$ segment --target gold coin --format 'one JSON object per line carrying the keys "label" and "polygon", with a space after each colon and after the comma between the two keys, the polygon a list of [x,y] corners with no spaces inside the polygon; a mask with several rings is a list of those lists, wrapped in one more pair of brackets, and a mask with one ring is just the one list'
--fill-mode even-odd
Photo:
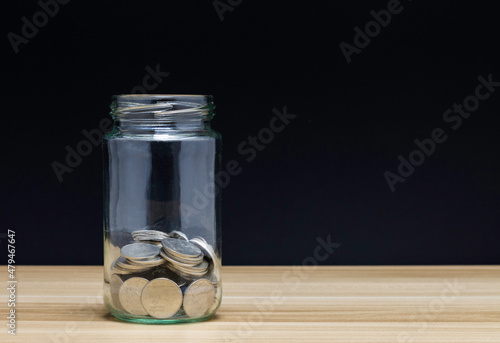
{"label": "gold coin", "polygon": [[142,291],[145,286],[149,281],[146,279],[138,277],[133,277],[126,280],[120,288],[119,293],[119,299],[121,304],[125,310],[129,313],[133,315],[147,315],[148,313],[144,308],[142,304],[141,297]]}
{"label": "gold coin", "polygon": [[156,278],[158,279],[151,280],[143,289],[141,297],[142,304],[146,311],[152,316],[156,318],[168,318],[176,314],[182,305],[182,291],[175,282],[166,278]]}
{"label": "gold coin", "polygon": [[204,315],[209,309],[215,301],[215,291],[214,287],[210,281],[206,279],[200,279],[193,282],[186,290],[184,295],[183,306],[185,313],[190,317],[199,317]]}

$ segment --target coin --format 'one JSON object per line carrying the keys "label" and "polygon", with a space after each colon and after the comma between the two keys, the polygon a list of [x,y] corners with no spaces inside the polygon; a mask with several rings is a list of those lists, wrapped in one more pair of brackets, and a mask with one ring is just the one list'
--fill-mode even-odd
{"label": "coin", "polygon": [[123,312],[123,308],[119,299],[119,290],[123,282],[119,275],[115,274],[112,274],[110,278],[110,284],[109,282],[110,288],[111,298],[112,302],[112,306],[116,309]]}
{"label": "coin", "polygon": [[151,266],[151,267],[160,265],[164,263],[165,262],[163,258],[159,255],[158,256],[152,259],[136,260],[127,260],[128,264],[132,265],[141,266]]}
{"label": "coin", "polygon": [[[203,253],[192,243],[180,241],[179,246],[175,246],[171,241],[166,240],[162,241],[163,248],[160,252],[160,254],[167,262],[167,268],[177,273],[182,277],[189,280],[192,280],[202,276],[207,272],[209,265],[204,259]],[[181,253],[188,252],[191,254],[199,251],[199,256],[185,255]]]}
{"label": "coin", "polygon": [[221,281],[221,261],[215,252],[212,246],[205,241],[205,240],[200,237],[196,237],[192,239],[191,238],[191,242],[195,244],[200,248],[206,257],[212,261],[212,265],[210,266],[213,270],[213,276],[217,279],[216,283]]}
{"label": "coin", "polygon": [[139,235],[137,236],[133,236],[134,240],[142,242],[149,241],[157,242],[161,242],[162,238],[163,239],[168,237],[162,236],[143,235]]}
{"label": "coin", "polygon": [[158,278],[149,282],[143,289],[141,297],[142,304],[145,310],[152,316],[158,318],[168,318],[176,314],[182,304],[182,292],[178,285],[171,280],[164,278]]}
{"label": "coin", "polygon": [[144,308],[142,304],[141,297],[142,291],[145,286],[149,282],[147,279],[138,277],[132,277],[124,282],[121,286],[119,292],[119,299],[121,304],[125,310],[129,313],[133,315],[147,315],[148,313]]}
{"label": "coin", "polygon": [[171,238],[182,239],[186,241],[189,241],[188,237],[183,233],[179,231],[175,230],[173,231],[171,231],[168,236]]}
{"label": "coin", "polygon": [[134,240],[139,241],[145,243],[150,243],[155,245],[160,244],[162,239],[169,237],[170,236],[166,233],[161,231],[153,230],[138,230],[131,233]]}
{"label": "coin", "polygon": [[204,272],[208,269],[209,263],[205,260],[202,261],[202,262],[192,267],[192,269],[197,271],[200,272]]}
{"label": "coin", "polygon": [[[173,258],[167,254],[162,251],[161,250],[160,255],[161,257],[175,265],[183,266],[188,267],[195,265],[195,264],[191,262],[187,262],[187,261],[174,258]],[[197,264],[201,262],[202,260],[202,258],[200,262],[194,262]]]}
{"label": "coin", "polygon": [[218,262],[219,258],[216,255],[214,250],[213,247],[200,237],[196,237],[192,239],[191,238],[190,242],[196,245],[204,254],[204,255],[208,257],[215,262],[217,260]]}
{"label": "coin", "polygon": [[137,230],[132,232],[132,236],[142,235],[146,235],[163,236],[168,237],[168,234],[162,231],[154,230]]}
{"label": "coin", "polygon": [[186,290],[184,295],[183,306],[185,313],[190,317],[199,317],[205,314],[215,301],[215,291],[214,287],[210,281],[206,279],[200,279],[193,282]]}
{"label": "coin", "polygon": [[134,240],[136,240],[138,242],[152,245],[162,247],[161,242],[161,240],[164,238],[162,237],[155,241],[156,240],[146,240],[134,238]]}
{"label": "coin", "polygon": [[136,316],[151,316],[159,319],[173,317],[183,306],[185,315],[193,318],[202,316],[213,310],[218,305],[215,298],[216,288],[220,281],[220,260],[211,245],[202,237],[195,237],[189,241],[186,235],[179,231],[173,231],[168,234],[162,231],[147,229],[132,232],[132,238],[137,242],[123,246],[121,250],[121,256],[112,263],[111,270],[114,273],[110,281],[111,301],[117,310],[125,311]]}
{"label": "coin", "polygon": [[202,237],[201,236],[197,236],[192,239],[195,239],[202,240],[204,242],[208,244],[206,240]]}
{"label": "coin", "polygon": [[179,255],[194,258],[202,254],[201,250],[197,246],[190,242],[178,239],[168,238],[162,239],[163,248],[169,253],[175,255]]}
{"label": "coin", "polygon": [[154,245],[142,243],[134,243],[123,246],[121,250],[121,254],[128,259],[134,260],[147,259],[152,259],[156,257],[159,253],[160,247]]}
{"label": "coin", "polygon": [[186,267],[185,265],[176,264],[175,267],[182,271],[193,274],[201,274],[200,276],[206,273],[207,270],[209,265],[207,261],[203,260],[200,264]]}
{"label": "coin", "polygon": [[159,278],[165,278],[171,280],[176,283],[179,287],[184,287],[187,283],[187,281],[181,277],[178,273],[167,268],[161,267],[159,267],[155,269],[151,271],[151,272],[147,278],[151,280]]}
{"label": "coin", "polygon": [[112,263],[110,270],[114,273],[124,275],[129,274],[133,272],[132,270],[125,269],[118,265],[118,259]]}
{"label": "coin", "polygon": [[126,271],[133,271],[137,272],[144,271],[151,268],[155,266],[156,265],[138,264],[133,263],[122,256],[120,256],[116,261],[116,268],[119,269]]}

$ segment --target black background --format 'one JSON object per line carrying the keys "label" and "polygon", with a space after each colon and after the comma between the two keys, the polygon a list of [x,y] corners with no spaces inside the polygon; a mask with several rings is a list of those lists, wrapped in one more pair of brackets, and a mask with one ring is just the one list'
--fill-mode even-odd
{"label": "black background", "polygon": [[[244,168],[223,191],[223,264],[299,264],[313,254],[319,236],[342,244],[323,264],[498,264],[500,255],[498,123],[500,90],[492,94],[456,131],[442,119],[443,111],[473,94],[480,75],[500,81],[498,37],[499,29],[498,12],[486,1],[402,1],[403,10],[358,54],[352,55],[352,63],[347,63],[338,45],[343,41],[353,45],[354,26],[362,27],[372,19],[369,11],[387,8],[388,1],[312,1],[289,2],[243,1],[220,19],[211,1],[120,1],[92,2],[72,1],[59,7],[59,12],[15,53],[6,35],[10,32],[21,34],[22,16],[30,18],[41,9],[36,1],[8,1],[3,5],[4,41],[2,128],[4,157],[2,171],[2,232],[16,230],[16,264],[102,264],[102,178],[101,149],[97,146],[60,184],[50,164],[55,161],[64,162],[67,146],[75,148],[84,137],[81,130],[97,129],[101,119],[107,117],[112,94],[130,93],[135,86],[141,85],[148,65],[170,73],[152,93],[214,94],[217,108],[212,126],[224,136],[223,163],[235,158]],[[440,126],[449,137],[404,183],[398,183],[393,194],[383,176],[385,171],[397,172],[398,155],[407,156],[416,147],[413,140],[428,138]],[[298,116],[250,163],[237,150],[237,145],[269,125],[273,108],[284,109]]]}

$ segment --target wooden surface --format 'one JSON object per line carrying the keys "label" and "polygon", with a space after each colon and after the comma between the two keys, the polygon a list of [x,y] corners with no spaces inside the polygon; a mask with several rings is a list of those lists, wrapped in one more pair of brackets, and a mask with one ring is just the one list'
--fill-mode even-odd
{"label": "wooden surface", "polygon": [[144,325],[121,322],[108,315],[102,301],[102,268],[93,266],[76,267],[32,266],[17,266],[16,271],[17,283],[17,336],[7,335],[7,302],[6,287],[2,287],[0,306],[3,322],[0,342],[225,342],[469,342],[500,342],[500,266],[378,267],[223,267],[223,302],[215,318],[206,322],[176,325]]}

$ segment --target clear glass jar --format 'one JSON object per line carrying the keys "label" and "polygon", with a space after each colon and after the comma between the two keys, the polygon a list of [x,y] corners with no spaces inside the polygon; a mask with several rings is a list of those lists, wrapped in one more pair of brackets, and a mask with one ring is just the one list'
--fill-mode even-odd
{"label": "clear glass jar", "polygon": [[114,119],[114,129],[103,139],[104,175],[104,302],[113,316],[126,321],[149,323],[170,323],[206,320],[214,315],[221,302],[221,226],[220,187],[215,181],[221,162],[221,136],[209,126],[214,113],[213,97],[203,95],[114,95],[111,114]]}

